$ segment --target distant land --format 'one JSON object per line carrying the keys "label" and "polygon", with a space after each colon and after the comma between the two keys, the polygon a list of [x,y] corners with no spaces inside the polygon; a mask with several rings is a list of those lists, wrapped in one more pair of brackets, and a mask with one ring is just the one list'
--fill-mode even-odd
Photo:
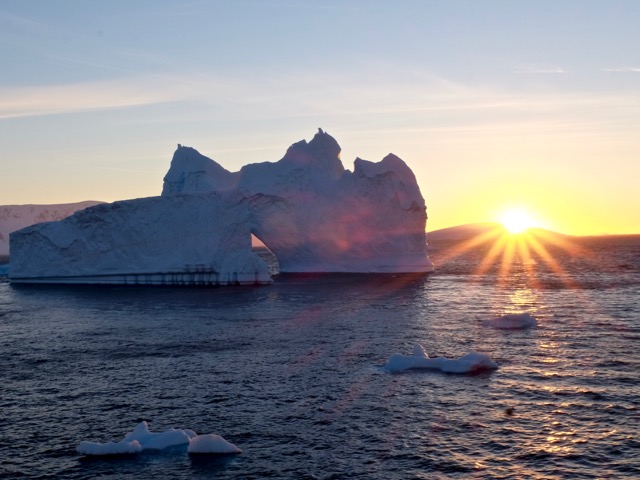
{"label": "distant land", "polygon": [[498,223],[492,223],[486,222],[484,223],[478,223],[468,224],[450,227],[433,231],[427,232],[427,241],[430,242],[453,241],[458,241],[467,240],[474,237],[488,233],[490,231],[498,229],[504,230],[504,227]]}
{"label": "distant land", "polygon": [[[427,232],[427,240],[429,243],[434,242],[450,242],[463,241],[487,234],[493,231],[500,231],[507,233],[506,229],[499,223],[484,222],[486,223],[475,223],[456,226],[446,228]],[[609,234],[587,235],[574,236],[540,228],[531,228],[526,231],[539,237],[572,238],[589,238],[612,237],[631,237],[640,235],[640,232],[635,234]]]}
{"label": "distant land", "polygon": [[[438,257],[439,253],[450,249],[469,252],[486,250],[490,246],[494,244],[497,239],[503,235],[510,235],[504,226],[499,223],[474,223],[435,230],[426,234],[429,254]],[[526,242],[531,244],[531,237],[535,238],[534,242],[545,246],[545,248],[555,245],[564,245],[564,248],[572,248],[577,245],[603,245],[607,244],[611,245],[610,241],[626,243],[630,241],[636,243],[640,242],[640,234],[607,234],[574,236],[539,228],[530,228],[524,232]]]}
{"label": "distant land", "polygon": [[[499,223],[483,222],[485,223],[477,223],[455,226],[437,230],[431,232],[427,232],[427,242],[433,242],[456,241],[462,241],[488,234],[491,232],[507,233],[505,227]],[[526,231],[536,234],[537,233],[545,236],[568,237],[570,236],[561,233],[539,228],[531,228]]]}

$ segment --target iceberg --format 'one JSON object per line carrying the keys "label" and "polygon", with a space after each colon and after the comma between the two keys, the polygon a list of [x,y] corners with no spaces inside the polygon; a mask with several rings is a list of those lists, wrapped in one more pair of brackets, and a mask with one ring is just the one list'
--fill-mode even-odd
{"label": "iceberg", "polygon": [[76,450],[79,454],[89,456],[116,455],[122,455],[138,453],[144,450],[163,450],[169,448],[188,445],[187,450],[194,453],[241,453],[240,449],[220,436],[215,434],[197,435],[194,431],[187,429],[170,429],[163,432],[151,432],[146,421],[142,421],[133,430],[118,442],[109,442],[104,444],[88,441],[81,441]]}
{"label": "iceberg", "polygon": [[430,358],[421,344],[415,344],[413,355],[405,355],[397,353],[390,357],[384,368],[388,373],[396,373],[412,369],[428,369],[439,370],[446,373],[469,373],[482,370],[493,370],[499,367],[488,355],[473,351],[457,359],[449,359],[442,357],[438,357]]}
{"label": "iceberg", "polygon": [[407,273],[430,273],[434,267],[427,254],[426,227],[426,206],[413,172],[400,158],[390,154],[377,163],[357,158],[352,172],[344,168],[340,159],[340,147],[335,139],[320,129],[310,142],[303,140],[292,145],[280,161],[246,165],[239,172],[230,172],[192,148],[179,145],[173,156],[160,196],[122,201],[94,206],[59,221],[34,225],[10,234],[11,256],[9,276],[13,282],[40,283],[186,284],[193,285],[264,284],[272,282],[266,263],[251,250],[252,234],[277,257],[281,272]]}
{"label": "iceberg", "polygon": [[498,329],[525,329],[535,327],[537,326],[537,322],[534,316],[527,312],[523,313],[507,314],[500,316],[482,320],[481,325]]}
{"label": "iceberg", "polygon": [[239,172],[230,172],[190,147],[179,146],[173,157],[170,168],[164,179],[162,197],[209,192],[237,191],[245,198],[250,210],[251,231],[277,257],[281,272],[305,272],[392,273],[431,272],[434,267],[428,256],[425,230],[427,217],[425,202],[412,170],[397,156],[390,154],[377,163],[356,158],[353,172],[345,169],[340,159],[341,148],[333,137],[320,129],[310,142],[304,140],[292,144],[280,161],[246,165]]}

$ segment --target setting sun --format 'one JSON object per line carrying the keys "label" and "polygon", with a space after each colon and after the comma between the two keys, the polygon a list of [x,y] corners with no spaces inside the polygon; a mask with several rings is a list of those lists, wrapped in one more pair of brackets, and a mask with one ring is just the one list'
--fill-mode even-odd
{"label": "setting sun", "polygon": [[500,222],[510,233],[515,234],[521,233],[530,228],[536,226],[536,222],[526,210],[519,208],[512,208],[505,211],[500,217]]}

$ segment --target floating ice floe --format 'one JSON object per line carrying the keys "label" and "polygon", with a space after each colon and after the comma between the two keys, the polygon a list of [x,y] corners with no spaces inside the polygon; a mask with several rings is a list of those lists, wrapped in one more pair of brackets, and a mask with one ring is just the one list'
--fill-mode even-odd
{"label": "floating ice floe", "polygon": [[537,321],[530,313],[526,312],[524,313],[508,314],[488,319],[482,320],[482,325],[498,329],[523,329],[535,327],[537,326]]}
{"label": "floating ice floe", "polygon": [[471,352],[457,359],[449,359],[442,357],[438,357],[430,358],[424,349],[421,344],[415,344],[413,355],[404,355],[397,353],[391,356],[384,368],[387,372],[395,373],[411,369],[433,369],[448,373],[468,373],[480,370],[490,370],[497,369],[498,365],[487,355],[479,352]]}
{"label": "floating ice floe", "polygon": [[121,455],[138,453],[144,450],[161,450],[172,447],[187,445],[189,453],[241,453],[240,449],[220,436],[215,434],[197,435],[194,431],[186,429],[172,429],[162,432],[150,432],[146,420],[139,424],[119,442],[111,442],[103,444],[89,441],[82,441],[77,448],[77,452],[83,455]]}
{"label": "floating ice floe", "polygon": [[200,435],[192,438],[189,444],[188,452],[194,454],[211,454],[215,453],[219,454],[236,453],[243,453],[240,449],[220,436],[215,434],[209,434],[205,435]]}

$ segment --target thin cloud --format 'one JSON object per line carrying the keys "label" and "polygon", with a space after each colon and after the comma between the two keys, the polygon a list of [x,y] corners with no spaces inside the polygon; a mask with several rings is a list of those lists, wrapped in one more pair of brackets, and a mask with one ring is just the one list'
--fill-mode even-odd
{"label": "thin cloud", "polygon": [[605,72],[616,73],[640,73],[640,67],[621,67],[619,68],[605,68],[604,70]]}
{"label": "thin cloud", "polygon": [[521,74],[563,74],[567,73],[566,70],[560,67],[554,66],[527,65],[527,66],[518,67],[514,71]]}
{"label": "thin cloud", "polygon": [[168,77],[140,77],[133,79],[78,83],[74,84],[25,87],[8,87],[0,88],[0,120],[22,117],[75,113],[109,109],[121,109],[187,100],[194,97],[188,86]]}

